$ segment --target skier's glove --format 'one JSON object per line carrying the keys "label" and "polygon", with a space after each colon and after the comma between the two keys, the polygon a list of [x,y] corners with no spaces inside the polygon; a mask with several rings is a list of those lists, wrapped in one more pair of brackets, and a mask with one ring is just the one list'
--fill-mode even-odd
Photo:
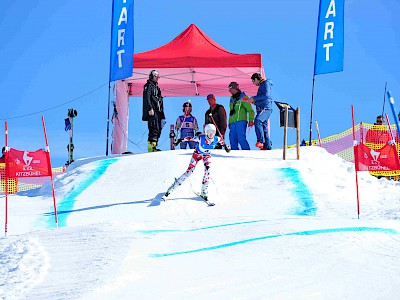
{"label": "skier's glove", "polygon": [[202,133],[203,132],[197,131],[199,132],[196,132],[195,136],[199,138]]}
{"label": "skier's glove", "polygon": [[231,150],[230,146],[229,146],[225,144],[224,147],[225,150],[228,154]]}
{"label": "skier's glove", "polygon": [[176,142],[175,140],[173,144],[175,145],[173,146],[176,146],[180,144],[183,140],[181,137],[180,139],[177,139]]}

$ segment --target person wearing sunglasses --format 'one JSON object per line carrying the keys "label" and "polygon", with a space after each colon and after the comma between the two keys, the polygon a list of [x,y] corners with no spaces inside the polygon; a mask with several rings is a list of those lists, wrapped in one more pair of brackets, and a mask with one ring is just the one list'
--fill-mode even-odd
{"label": "person wearing sunglasses", "polygon": [[149,78],[144,86],[143,95],[143,109],[142,120],[148,122],[148,128],[149,132],[148,137],[148,152],[161,151],[157,147],[159,138],[160,138],[162,129],[165,124],[165,118],[163,102],[163,98],[161,94],[161,90],[158,85],[158,80],[160,77],[158,70],[152,70],[149,75]]}
{"label": "person wearing sunglasses", "polygon": [[242,150],[250,150],[249,144],[246,138],[247,125],[250,129],[254,124],[253,122],[254,118],[254,111],[250,104],[242,100],[248,98],[245,93],[241,91],[237,82],[231,82],[228,87],[229,91],[231,94],[230,100],[230,104],[229,129],[230,129],[229,134],[230,145],[232,150],[239,150],[239,144]]}
{"label": "person wearing sunglasses", "polygon": [[[199,129],[197,119],[191,114],[192,110],[192,105],[189,98],[189,100],[183,104],[183,115],[179,116],[176,121],[176,130],[179,131],[180,138],[184,138],[188,137],[192,138],[196,135],[195,134]],[[193,141],[182,141],[180,144],[180,149],[186,149],[188,145],[190,149],[194,149],[195,147],[195,142]]]}
{"label": "person wearing sunglasses", "polygon": [[258,86],[257,95],[249,98],[248,101],[256,106],[256,115],[254,123],[256,132],[257,142],[255,146],[261,150],[271,150],[272,144],[269,137],[268,124],[269,119],[272,113],[272,92],[271,94],[272,82],[269,80],[263,79],[260,73],[255,73],[250,77],[254,85]]}

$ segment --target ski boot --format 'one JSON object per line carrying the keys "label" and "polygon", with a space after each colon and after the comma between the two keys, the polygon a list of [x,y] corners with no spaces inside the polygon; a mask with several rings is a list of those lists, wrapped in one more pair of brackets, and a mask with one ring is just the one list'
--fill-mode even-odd
{"label": "ski boot", "polygon": [[160,149],[156,148],[157,144],[157,142],[152,142],[148,141],[148,152],[154,152],[161,151]]}
{"label": "ski boot", "polygon": [[162,199],[165,203],[167,197],[173,192],[176,187],[180,185],[177,179],[175,177],[174,181],[175,180],[173,184],[168,188],[166,192],[162,198]]}

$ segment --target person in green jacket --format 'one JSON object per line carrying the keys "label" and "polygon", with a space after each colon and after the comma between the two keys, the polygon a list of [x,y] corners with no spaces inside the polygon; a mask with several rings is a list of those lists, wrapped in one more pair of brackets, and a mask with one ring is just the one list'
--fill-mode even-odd
{"label": "person in green jacket", "polygon": [[237,82],[231,82],[229,85],[229,90],[232,95],[230,98],[230,106],[229,129],[230,129],[229,136],[231,148],[233,150],[239,150],[239,144],[242,150],[250,150],[249,144],[246,138],[246,132],[247,126],[251,127],[255,124],[253,123],[254,117],[254,111],[252,107],[249,103],[242,101],[249,97],[245,93],[240,90]]}

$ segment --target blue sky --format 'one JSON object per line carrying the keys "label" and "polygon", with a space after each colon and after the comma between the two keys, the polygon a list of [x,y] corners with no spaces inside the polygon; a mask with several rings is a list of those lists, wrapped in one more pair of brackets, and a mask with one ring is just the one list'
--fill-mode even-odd
{"label": "blue sky", "polygon": [[[67,159],[68,134],[64,130],[64,120],[67,116],[67,110],[72,107],[78,111],[74,126],[75,159],[105,154],[106,140],[111,9],[111,1],[95,0],[78,1],[73,0],[55,5],[52,1],[27,1],[17,0],[4,3],[0,15],[0,35],[2,39],[0,50],[0,100],[3,108],[0,112],[1,127],[7,118],[9,126],[9,145],[15,149],[34,150],[45,146],[40,117],[44,115],[46,122],[54,165],[63,165]],[[309,139],[311,96],[319,0],[197,1],[156,1],[135,1],[135,53],[156,48],[168,42],[193,23],[223,47],[234,53],[261,53],[266,74],[274,83],[273,100],[286,102],[301,110],[301,138]],[[397,19],[400,14],[400,3],[396,0],[377,1],[346,0],[345,5],[344,44],[344,72],[316,76],[313,119],[318,121],[322,138],[351,128],[351,104],[355,105],[356,122],[374,122],[376,116],[382,112],[385,82],[397,102],[395,111],[400,111],[400,24]],[[136,154],[146,150],[147,130],[146,123],[141,121],[141,98],[131,98],[128,149]],[[182,103],[190,98],[193,104],[193,113],[202,125],[207,104],[202,97],[170,98],[165,100],[168,124],[174,123],[181,110]],[[279,126],[279,114],[276,108],[271,117],[271,135],[274,148],[283,146],[283,130]],[[162,150],[169,148],[168,133],[165,129],[159,143]],[[295,130],[289,130],[288,145],[295,142]],[[253,129],[249,134],[249,141],[254,150],[255,134]],[[227,107],[228,98],[221,97],[216,100]],[[389,113],[390,109],[386,101],[385,112]],[[317,137],[313,124],[313,138]],[[159,82],[162,87],[162,77]]]}

